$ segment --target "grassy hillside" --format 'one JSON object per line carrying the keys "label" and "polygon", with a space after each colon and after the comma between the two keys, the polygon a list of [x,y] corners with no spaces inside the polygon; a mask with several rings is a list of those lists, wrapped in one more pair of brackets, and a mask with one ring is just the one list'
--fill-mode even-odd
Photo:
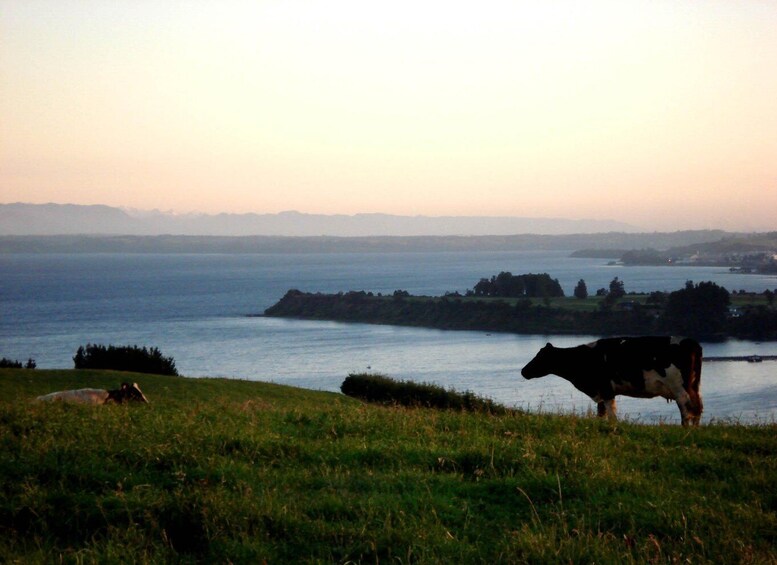
{"label": "grassy hillside", "polygon": [[[0,562],[233,562],[238,563],[365,562],[427,563],[620,562],[764,563],[777,561],[777,426],[704,426],[699,429],[606,422],[591,418],[513,413],[498,416],[364,405],[341,395],[242,381],[182,378],[108,372],[0,370]],[[87,386],[114,387],[122,380],[137,380],[151,403],[147,405],[95,407],[33,403],[33,396],[55,390]]]}

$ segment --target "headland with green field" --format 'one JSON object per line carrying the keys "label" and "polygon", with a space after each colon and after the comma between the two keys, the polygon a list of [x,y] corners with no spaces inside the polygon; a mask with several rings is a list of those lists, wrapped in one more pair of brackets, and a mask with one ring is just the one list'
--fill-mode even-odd
{"label": "headland with green field", "polygon": [[774,303],[774,293],[732,293],[710,281],[694,284],[689,281],[685,288],[672,292],[632,293],[615,293],[601,289],[597,295],[564,296],[562,291],[533,293],[519,290],[515,293],[480,293],[469,291],[464,295],[456,293],[443,296],[414,296],[400,289],[387,296],[364,291],[332,293],[304,292],[292,288],[279,301],[264,312],[266,316],[319,320],[414,326],[440,329],[509,332],[521,334],[626,335],[674,334],[691,336],[704,340],[720,340],[730,337],[755,340],[777,340],[777,309]]}

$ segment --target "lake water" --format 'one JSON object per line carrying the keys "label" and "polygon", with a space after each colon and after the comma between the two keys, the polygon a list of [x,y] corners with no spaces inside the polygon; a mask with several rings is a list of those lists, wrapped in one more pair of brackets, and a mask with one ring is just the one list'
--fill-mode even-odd
{"label": "lake water", "polygon": [[[608,266],[603,260],[570,258],[568,252],[455,252],[447,253],[408,253],[249,255],[35,254],[0,255],[0,356],[23,360],[33,357],[41,368],[72,367],[72,357],[79,345],[90,343],[155,346],[174,358],[180,373],[187,376],[218,376],[268,381],[335,392],[349,372],[377,372],[400,378],[434,383],[487,396],[501,403],[533,410],[586,412],[596,409],[590,399],[556,376],[526,382],[520,375],[520,369],[548,340],[561,347],[587,342],[600,336],[524,336],[252,317],[277,301],[289,288],[326,292],[361,290],[388,293],[401,288],[413,294],[435,295],[472,288],[478,280],[504,270],[517,274],[546,272],[559,280],[568,295],[582,277],[591,292],[606,286],[616,276],[623,280],[627,291],[678,290],[687,280],[716,282],[730,290],[762,291],[777,288],[777,277],[734,274],[720,267],[638,267]],[[704,421],[777,422],[777,361],[760,363],[710,362],[703,367]],[[679,422],[678,409],[660,399],[650,400],[619,398],[619,414],[642,421]],[[724,343],[704,343],[705,356],[777,355],[777,344],[731,340]]]}

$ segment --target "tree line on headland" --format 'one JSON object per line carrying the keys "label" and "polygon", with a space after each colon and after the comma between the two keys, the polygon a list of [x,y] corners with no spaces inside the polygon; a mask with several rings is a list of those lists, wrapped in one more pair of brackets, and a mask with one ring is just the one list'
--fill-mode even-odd
{"label": "tree line on headland", "polygon": [[684,288],[672,292],[626,293],[623,282],[616,277],[606,289],[599,289],[590,297],[584,279],[579,281],[572,297],[565,297],[560,285],[546,273],[519,275],[504,272],[489,279],[482,279],[464,294],[452,293],[437,297],[413,296],[401,289],[388,296],[364,291],[341,292],[334,294],[313,293],[291,290],[277,303],[264,311],[266,316],[414,326],[447,329],[510,332],[524,334],[587,334],[596,335],[679,334],[709,340],[731,337],[762,340],[777,339],[777,311],[774,306],[775,292],[769,291],[757,296],[732,293],[713,282],[687,283]]}

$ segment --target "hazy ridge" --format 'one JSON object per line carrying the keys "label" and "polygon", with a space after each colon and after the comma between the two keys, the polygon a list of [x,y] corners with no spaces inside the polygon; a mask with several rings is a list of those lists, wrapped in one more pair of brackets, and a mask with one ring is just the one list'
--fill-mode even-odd
{"label": "hazy ridge", "polygon": [[641,234],[614,233],[557,235],[543,235],[531,234],[507,236],[421,236],[332,237],[328,236],[310,237],[254,236],[233,237],[219,236],[117,236],[83,235],[39,236],[0,236],[0,253],[332,253],[409,252],[484,251],[544,251],[559,250],[572,252],[578,249],[617,249],[619,253],[623,250],[649,248],[666,249],[674,246],[717,241],[734,235],[719,231],[689,231],[685,232]]}
{"label": "hazy ridge", "polygon": [[638,227],[616,221],[602,220],[507,217],[400,216],[385,214],[330,215],[283,212],[276,214],[190,214],[180,215],[156,211],[131,211],[103,205],[35,204],[0,204],[0,235],[123,235],[254,236],[280,236],[303,237],[321,236],[344,237],[395,236],[462,236],[509,235],[526,233],[552,235],[580,233],[623,232],[638,232]]}
{"label": "hazy ridge", "polygon": [[666,249],[731,241],[743,235],[719,230],[696,230],[646,233],[634,231],[633,227],[613,222],[515,218],[469,217],[412,217],[372,214],[326,216],[286,212],[278,214],[234,214],[178,216],[159,212],[131,212],[107,206],[0,204],[0,253],[295,253],[443,251],[589,250],[611,250],[607,256],[627,250]]}

